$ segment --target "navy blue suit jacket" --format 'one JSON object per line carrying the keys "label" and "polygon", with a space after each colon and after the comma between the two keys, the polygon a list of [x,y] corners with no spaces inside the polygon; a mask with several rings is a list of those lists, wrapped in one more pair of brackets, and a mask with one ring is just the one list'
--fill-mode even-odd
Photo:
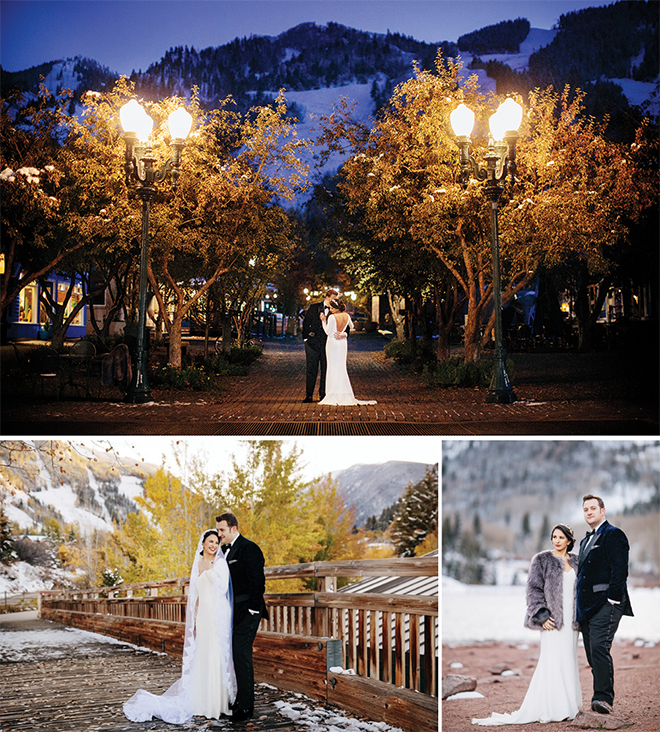
{"label": "navy blue suit jacket", "polygon": [[[605,521],[601,526],[587,554],[581,557],[581,561],[578,567],[578,574],[576,588],[576,596],[577,622],[588,621],[609,599],[620,603],[619,607],[625,615],[633,615],[627,589],[629,543],[623,531]],[[586,536],[580,543],[581,554],[587,541]]]}

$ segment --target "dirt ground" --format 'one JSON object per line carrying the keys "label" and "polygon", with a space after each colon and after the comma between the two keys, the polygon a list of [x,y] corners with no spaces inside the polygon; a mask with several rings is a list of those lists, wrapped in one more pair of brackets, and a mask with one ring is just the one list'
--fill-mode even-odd
{"label": "dirt ground", "polygon": [[[451,673],[475,677],[478,681],[476,691],[484,695],[484,699],[459,699],[442,701],[441,724],[442,732],[472,732],[482,728],[471,724],[471,718],[486,718],[493,712],[512,712],[520,707],[538,660],[539,646],[531,645],[525,649],[506,643],[485,643],[476,645],[443,647],[442,666],[442,678]],[[627,718],[636,732],[650,732],[660,729],[660,643],[651,648],[637,647],[630,641],[618,642],[616,640],[612,650],[615,672],[615,712]],[[587,664],[584,649],[580,647],[578,653],[584,710],[589,710],[592,688],[591,670]],[[569,722],[527,724],[519,728],[525,732],[565,732],[571,728]],[[523,676],[494,676],[489,669],[502,661],[508,663],[512,670],[519,669]],[[461,662],[464,668],[451,669],[450,663]]]}

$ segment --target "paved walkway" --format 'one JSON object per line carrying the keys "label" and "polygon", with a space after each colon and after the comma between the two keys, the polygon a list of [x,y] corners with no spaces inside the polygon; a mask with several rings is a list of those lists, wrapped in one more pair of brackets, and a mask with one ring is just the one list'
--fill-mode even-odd
{"label": "paved walkway", "polygon": [[[262,684],[256,685],[255,717],[244,723],[233,723],[228,720],[207,720],[198,716],[182,726],[173,726],[156,719],[143,723],[130,723],[123,714],[122,704],[140,687],[161,694],[181,675],[181,663],[179,659],[151,652],[95,634],[77,630],[39,619],[35,611],[0,616],[0,730],[10,732],[134,732],[138,730],[164,731],[182,729],[200,732],[242,730],[253,732],[309,732],[309,725],[295,722],[278,712],[278,705],[300,706],[302,718],[311,701],[300,702],[299,696]],[[346,723],[341,726],[319,725],[319,732],[344,729],[357,729],[348,717],[334,715]]]}
{"label": "paved walkway", "polygon": [[112,435],[116,434],[301,436],[310,435],[637,435],[658,434],[657,387],[641,388],[649,368],[640,376],[630,371],[629,359],[621,354],[528,353],[512,355],[517,370],[514,383],[518,401],[510,405],[485,404],[486,389],[429,388],[419,375],[411,374],[383,354],[384,341],[379,337],[357,333],[350,338],[348,367],[356,398],[378,400],[374,406],[323,406],[302,403],[305,389],[304,351],[300,338],[266,341],[263,355],[250,369],[249,376],[224,379],[220,395],[197,392],[152,391],[155,402],[142,405],[124,404],[117,390],[104,392],[101,399],[82,400],[65,396],[60,402],[33,397],[28,389],[3,389],[2,430],[3,435]]}

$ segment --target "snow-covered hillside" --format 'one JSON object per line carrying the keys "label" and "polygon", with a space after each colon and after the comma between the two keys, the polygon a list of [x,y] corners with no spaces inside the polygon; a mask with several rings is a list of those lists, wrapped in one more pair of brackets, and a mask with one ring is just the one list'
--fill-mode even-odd
{"label": "snow-covered hillside", "polygon": [[82,537],[97,531],[113,531],[113,520],[124,519],[128,512],[136,510],[135,498],[142,494],[144,478],[157,470],[155,465],[142,465],[139,469],[112,453],[102,457],[81,446],[60,444],[55,447],[25,440],[23,449],[15,449],[15,443],[4,441],[0,446],[3,470],[0,474],[0,498],[3,502],[5,515],[21,532],[41,533],[48,519],[55,519],[63,530],[66,525],[75,526]]}

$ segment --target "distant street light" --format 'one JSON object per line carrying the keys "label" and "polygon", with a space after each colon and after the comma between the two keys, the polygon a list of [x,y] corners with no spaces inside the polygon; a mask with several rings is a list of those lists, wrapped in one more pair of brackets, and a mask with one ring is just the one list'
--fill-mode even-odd
{"label": "distant street light", "polygon": [[144,403],[153,401],[148,385],[145,343],[149,220],[151,202],[156,194],[155,184],[163,181],[171,169],[172,186],[174,190],[178,182],[181,153],[192,124],[192,117],[185,109],[180,108],[170,114],[168,120],[173,156],[164,163],[159,171],[154,168],[155,160],[149,139],[153,126],[153,121],[136,100],[132,100],[120,109],[120,118],[123,129],[126,148],[125,159],[126,184],[130,184],[133,179],[138,184],[137,193],[142,201],[142,226],[139,297],[136,356],[132,379],[124,400],[130,403]]}
{"label": "distant street light", "polygon": [[469,151],[470,137],[474,124],[475,115],[466,105],[461,104],[450,114],[450,120],[460,152],[461,172],[461,181],[465,186],[472,175],[478,180],[486,182],[485,188],[486,194],[491,203],[491,237],[495,326],[495,353],[493,375],[486,401],[490,403],[513,403],[517,398],[510,383],[505,364],[506,357],[503,347],[502,329],[498,215],[498,202],[504,188],[500,185],[509,176],[513,184],[516,167],[515,160],[515,150],[518,137],[517,131],[522,120],[522,107],[511,98],[501,104],[496,113],[489,118],[490,135],[487,153],[484,157],[487,167],[481,170]]}

